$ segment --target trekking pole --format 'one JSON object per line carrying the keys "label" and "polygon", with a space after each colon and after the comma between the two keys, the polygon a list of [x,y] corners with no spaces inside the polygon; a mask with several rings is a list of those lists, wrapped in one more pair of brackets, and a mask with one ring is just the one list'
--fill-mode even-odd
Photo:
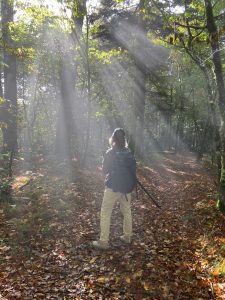
{"label": "trekking pole", "polygon": [[161,209],[161,207],[153,197],[146,189],[138,179],[136,180],[138,184],[149,197],[156,206]]}

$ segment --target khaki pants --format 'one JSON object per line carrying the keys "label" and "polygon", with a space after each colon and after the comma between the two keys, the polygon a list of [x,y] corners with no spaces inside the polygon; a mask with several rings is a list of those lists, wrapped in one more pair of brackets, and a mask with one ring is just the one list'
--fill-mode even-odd
{"label": "khaki pants", "polygon": [[110,224],[112,211],[114,206],[116,202],[120,202],[120,209],[123,215],[123,235],[129,237],[131,237],[132,233],[132,219],[130,203],[131,203],[131,194],[127,194],[127,200],[125,194],[118,192],[113,192],[110,188],[106,188],[104,192],[104,195],[101,208],[101,216],[100,227],[101,231],[100,236],[100,241],[108,244],[109,238]]}

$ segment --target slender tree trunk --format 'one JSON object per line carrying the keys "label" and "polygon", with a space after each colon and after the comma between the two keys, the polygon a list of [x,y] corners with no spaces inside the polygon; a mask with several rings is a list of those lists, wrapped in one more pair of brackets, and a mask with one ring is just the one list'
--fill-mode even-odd
{"label": "slender tree trunk", "polygon": [[13,22],[14,10],[14,0],[2,0],[1,6],[2,20],[2,30],[4,64],[4,95],[5,103],[6,111],[5,109],[6,117],[6,127],[3,127],[4,151],[9,152],[14,151],[17,147],[17,93],[16,70],[16,58],[15,51],[9,28],[10,22]]}
{"label": "slender tree trunk", "polygon": [[[0,65],[0,129],[2,133],[3,134],[5,126],[6,126],[6,111],[7,109],[5,103],[3,101],[3,95],[4,97],[3,93],[2,78],[2,68]],[[4,148],[4,138],[2,141],[2,145],[0,146],[0,150],[1,152]]]}
{"label": "slender tree trunk", "polygon": [[[0,129],[2,132],[3,134],[3,127],[4,127],[6,123],[5,122],[5,115],[4,111],[5,109],[3,103],[3,94],[2,77],[2,69],[0,64]],[[3,141],[1,146],[0,151],[2,151],[4,146],[4,141]]]}
{"label": "slender tree trunk", "polygon": [[[168,150],[171,150],[173,145],[172,127],[172,112],[170,112],[169,118],[168,137]],[[171,87],[170,90],[170,105],[172,109],[173,101],[173,87]]]}
{"label": "slender tree trunk", "polygon": [[[22,102],[24,114],[25,122],[26,120],[25,142],[24,144],[28,149],[32,149],[32,128],[29,119],[28,115],[27,106],[25,102],[25,64],[24,59],[23,57],[22,64],[22,68],[23,72],[22,74],[23,78],[22,85]],[[28,151],[29,153],[30,155],[30,151]]]}
{"label": "slender tree trunk", "polygon": [[[2,69],[0,64],[0,96],[2,101],[3,96],[3,92],[2,79]],[[1,118],[0,120],[1,122]]]}
{"label": "slender tree trunk", "polygon": [[184,137],[184,123],[185,121],[184,100],[182,88],[182,83],[183,85],[181,78],[179,78],[180,86],[179,85],[180,101],[180,109],[178,121],[179,123],[178,127],[179,131],[178,130],[179,143],[177,148],[183,150],[184,143],[183,145]]}
{"label": "slender tree trunk", "polygon": [[[135,142],[134,148],[137,155],[142,159],[144,158],[144,139],[145,119],[144,121],[145,113],[145,102],[146,90],[147,74],[147,70],[144,62],[140,61],[135,57],[134,58],[136,70],[135,73],[135,84],[136,88],[134,98],[135,104],[134,102],[136,120],[136,129],[134,142]],[[140,0],[139,5],[139,14],[137,22],[138,28],[143,34],[147,34],[146,23],[143,12],[145,7],[145,0]],[[136,45],[137,47],[140,45]]]}
{"label": "slender tree trunk", "polygon": [[86,67],[87,85],[87,99],[88,103],[87,120],[87,128],[85,146],[84,151],[84,155],[82,160],[82,164],[85,164],[89,146],[90,135],[91,117],[91,74],[90,70],[89,51],[89,24],[88,15],[86,15],[86,47],[85,51],[86,55]]}
{"label": "slender tree trunk", "polygon": [[70,66],[71,61],[69,57],[65,56],[61,66],[60,83],[61,81],[61,102],[60,104],[58,120],[56,136],[56,153],[61,160],[72,160],[72,138],[74,130],[75,125],[73,117],[73,109],[74,81],[74,74],[71,65]]}
{"label": "slender tree trunk", "polygon": [[223,73],[221,59],[220,55],[219,38],[216,24],[214,19],[213,10],[212,4],[210,0],[205,0],[207,27],[209,34],[213,56],[214,69],[216,80],[219,98],[219,106],[221,121],[220,135],[221,143],[221,166],[220,179],[219,192],[218,205],[221,211],[225,212],[225,89]]}
{"label": "slender tree trunk", "polygon": [[137,65],[136,74],[137,87],[135,95],[135,102],[136,122],[136,126],[135,151],[138,156],[142,159],[144,158],[144,151],[143,147],[144,143],[143,144],[144,138],[144,130],[145,126],[144,122],[145,108],[145,100],[146,88],[145,86],[147,77],[145,72],[142,68],[141,66]]}

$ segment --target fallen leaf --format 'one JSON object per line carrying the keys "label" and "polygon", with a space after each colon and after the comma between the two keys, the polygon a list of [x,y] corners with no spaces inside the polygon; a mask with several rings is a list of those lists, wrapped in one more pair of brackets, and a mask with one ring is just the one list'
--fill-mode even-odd
{"label": "fallen leaf", "polygon": [[133,276],[135,278],[140,278],[142,276],[143,272],[143,270],[138,270],[140,271],[135,272]]}
{"label": "fallen leaf", "polygon": [[97,281],[100,283],[105,283],[109,281],[109,278],[108,277],[100,276],[102,277],[98,277]]}
{"label": "fallen leaf", "polygon": [[213,277],[214,276],[218,276],[219,275],[219,271],[216,270],[212,272]]}
{"label": "fallen leaf", "polygon": [[45,296],[43,293],[37,293],[34,295],[38,298],[39,298],[43,299]]}
{"label": "fallen leaf", "polygon": [[90,260],[90,264],[94,263],[97,259],[99,257],[94,257]]}
{"label": "fallen leaf", "polygon": [[4,247],[0,247],[0,251],[2,252],[6,252],[11,248],[8,246],[2,246]]}
{"label": "fallen leaf", "polygon": [[6,278],[8,277],[8,273],[6,272],[1,272],[0,275],[1,273],[1,278],[5,279]]}
{"label": "fallen leaf", "polygon": [[151,263],[149,263],[145,266],[147,266],[147,268],[153,268],[155,266]]}
{"label": "fallen leaf", "polygon": [[129,285],[131,282],[131,281],[130,277],[126,277],[125,280]]}
{"label": "fallen leaf", "polygon": [[146,291],[149,291],[150,290],[150,286],[149,283],[145,282],[144,281],[143,286]]}

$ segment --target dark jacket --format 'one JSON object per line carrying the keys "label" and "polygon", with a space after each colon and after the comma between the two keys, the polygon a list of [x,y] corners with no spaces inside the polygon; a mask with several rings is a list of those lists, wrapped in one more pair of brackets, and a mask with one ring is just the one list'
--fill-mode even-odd
{"label": "dark jacket", "polygon": [[103,165],[102,169],[104,174],[105,174],[105,186],[109,187],[107,188],[112,188],[112,175],[111,175],[113,170],[114,158],[114,152],[117,151],[127,151],[127,148],[124,148],[122,149],[115,146],[113,147],[112,147],[108,150],[107,151],[104,157],[103,161]]}

